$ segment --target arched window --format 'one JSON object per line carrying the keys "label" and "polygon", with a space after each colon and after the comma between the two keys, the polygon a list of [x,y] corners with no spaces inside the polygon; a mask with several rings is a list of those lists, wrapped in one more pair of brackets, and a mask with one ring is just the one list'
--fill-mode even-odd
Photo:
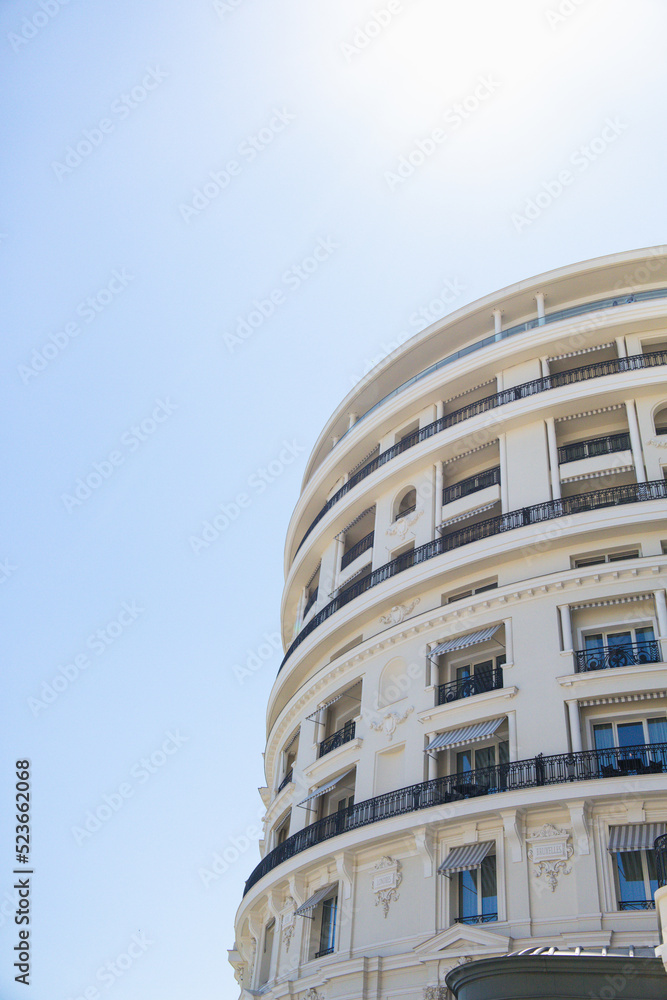
{"label": "arched window", "polygon": [[396,520],[416,509],[416,491],[414,487],[408,487],[402,494],[395,504],[394,520]]}
{"label": "arched window", "polygon": [[656,435],[667,435],[667,405],[663,405],[654,413],[654,423]]}

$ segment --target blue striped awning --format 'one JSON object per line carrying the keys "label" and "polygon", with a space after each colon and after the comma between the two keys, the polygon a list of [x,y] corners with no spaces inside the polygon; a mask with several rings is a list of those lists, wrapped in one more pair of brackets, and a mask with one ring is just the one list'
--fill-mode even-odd
{"label": "blue striped awning", "polygon": [[494,846],[494,842],[488,841],[456,847],[452,849],[438,869],[438,873],[451,877],[454,873],[478,868]]}
{"label": "blue striped awning", "polygon": [[666,823],[653,823],[651,824],[638,824],[622,825],[610,827],[608,848],[609,852],[629,852],[645,849],[652,850],[655,839],[665,833]]}
{"label": "blue striped awning", "polygon": [[493,734],[503,722],[503,718],[492,719],[474,725],[446,731],[436,735],[426,748],[426,752],[460,746],[475,742]]}
{"label": "blue striped awning", "polygon": [[461,636],[443,641],[432,650],[431,657],[461,649],[467,648],[470,646],[481,643],[493,637],[500,627],[500,623],[484,629]]}
{"label": "blue striped awning", "polygon": [[304,806],[323,795],[332,789],[346,778],[353,773],[351,770],[339,775],[332,780],[312,791],[309,794],[306,798],[296,805]]}

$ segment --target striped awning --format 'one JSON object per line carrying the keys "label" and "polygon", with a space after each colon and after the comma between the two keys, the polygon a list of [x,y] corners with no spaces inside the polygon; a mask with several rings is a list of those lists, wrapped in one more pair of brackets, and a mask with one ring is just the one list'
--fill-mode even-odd
{"label": "striped awning", "polygon": [[646,849],[652,850],[655,839],[666,832],[666,823],[653,823],[651,824],[637,824],[623,825],[610,827],[610,833],[608,847],[609,852],[628,852]]}
{"label": "striped awning", "polygon": [[304,806],[323,795],[332,789],[351,774],[351,770],[336,777],[336,778],[313,791],[303,800],[296,805]]}
{"label": "striped awning", "polygon": [[297,729],[283,749],[283,752],[286,753],[291,749],[295,742],[298,738],[300,733],[300,729]]}
{"label": "striped awning", "polygon": [[[320,712],[325,710],[344,697],[351,697],[350,692],[360,682],[356,682],[351,687],[333,697],[323,704],[318,707],[319,708],[306,717],[310,720],[314,720]],[[355,701],[360,701],[360,698],[354,698]]]}
{"label": "striped awning", "polygon": [[426,748],[426,752],[460,746],[475,742],[493,734],[503,722],[504,718],[489,720],[470,726],[447,731],[436,735]]}
{"label": "striped awning", "polygon": [[436,646],[431,652],[431,657],[466,648],[483,642],[493,637],[500,627],[500,623],[484,629],[446,640]]}
{"label": "striped awning", "polygon": [[445,520],[438,526],[438,530],[441,530],[454,524],[467,519],[491,509],[495,506],[497,501],[495,501],[469,510],[463,513]]}
{"label": "striped awning", "polygon": [[491,841],[472,844],[460,846],[452,849],[438,869],[438,873],[446,875],[450,877],[455,873],[466,870],[477,869],[495,844]]}
{"label": "striped awning", "polygon": [[308,916],[310,911],[314,909],[320,902],[328,897],[330,893],[337,889],[338,883],[332,883],[323,887],[318,890],[296,909],[295,915]]}

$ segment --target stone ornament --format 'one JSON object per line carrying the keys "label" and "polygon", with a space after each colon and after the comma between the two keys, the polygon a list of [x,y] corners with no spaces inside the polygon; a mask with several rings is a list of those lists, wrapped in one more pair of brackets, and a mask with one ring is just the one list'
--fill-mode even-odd
{"label": "stone ornament", "polygon": [[400,873],[401,865],[400,861],[389,856],[384,856],[371,868],[371,872],[376,873],[372,880],[371,885],[372,890],[375,894],[375,906],[382,906],[384,917],[387,917],[390,903],[399,899],[398,888],[403,879]]}
{"label": "stone ornament", "polygon": [[310,988],[305,994],[304,1000],[324,1000],[323,994],[321,994],[316,988]]}
{"label": "stone ornament", "polygon": [[396,712],[388,712],[380,722],[369,721],[370,728],[379,732],[383,732],[390,743],[398,725],[402,724],[414,710],[414,706],[409,706],[402,715]]}
{"label": "stone ornament", "polygon": [[451,994],[446,986],[428,986],[424,988],[423,1000],[450,1000]]}
{"label": "stone ornament", "polygon": [[420,601],[420,598],[416,598],[405,604],[393,606],[387,614],[380,616],[380,622],[388,626],[402,623],[411,613]]}
{"label": "stone ornament", "polygon": [[282,919],[283,933],[283,937],[285,945],[285,951],[288,953],[295,928],[295,919],[296,901],[290,896],[286,897],[285,905],[290,908],[283,914]]}
{"label": "stone ornament", "polygon": [[400,539],[404,539],[418,520],[424,513],[424,508],[418,508],[411,512],[401,517],[390,525],[386,530],[387,537],[395,536]]}
{"label": "stone ornament", "polygon": [[661,436],[648,439],[646,443],[653,446],[660,448],[667,448],[667,436]]}
{"label": "stone ornament", "polygon": [[544,876],[553,893],[555,890],[560,876],[571,873],[572,869],[567,863],[574,853],[573,845],[567,843],[571,835],[570,831],[558,828],[551,824],[546,824],[535,834],[525,839],[528,844],[528,857],[535,867],[535,876],[539,878]]}

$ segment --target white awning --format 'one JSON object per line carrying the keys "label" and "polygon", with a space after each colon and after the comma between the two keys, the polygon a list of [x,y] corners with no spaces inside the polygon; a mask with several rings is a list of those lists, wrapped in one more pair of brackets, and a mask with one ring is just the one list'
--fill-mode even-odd
{"label": "white awning", "polygon": [[652,850],[655,839],[666,832],[666,823],[654,823],[652,824],[635,824],[610,827],[610,833],[608,847],[609,852],[627,852],[645,849]]}
{"label": "white awning", "polygon": [[338,883],[331,883],[319,889],[312,895],[300,906],[295,910],[295,915],[308,916],[310,911],[314,909],[320,902],[328,897],[330,893],[337,889]]}
{"label": "white awning", "polygon": [[321,796],[332,789],[351,774],[353,771],[348,771],[338,776],[331,781],[313,791],[303,800],[296,805],[304,806]]}
{"label": "white awning", "polygon": [[438,869],[438,873],[451,877],[454,873],[478,868],[494,846],[494,842],[490,841],[460,846],[452,849]]}
{"label": "white awning", "polygon": [[430,656],[432,657],[464,648],[481,643],[493,637],[500,628],[501,624],[497,624],[484,629],[446,640],[436,646],[431,652]]}
{"label": "white awning", "polygon": [[426,748],[426,752],[460,746],[480,740],[494,733],[503,722],[503,718],[489,720],[470,726],[447,731],[436,735]]}

